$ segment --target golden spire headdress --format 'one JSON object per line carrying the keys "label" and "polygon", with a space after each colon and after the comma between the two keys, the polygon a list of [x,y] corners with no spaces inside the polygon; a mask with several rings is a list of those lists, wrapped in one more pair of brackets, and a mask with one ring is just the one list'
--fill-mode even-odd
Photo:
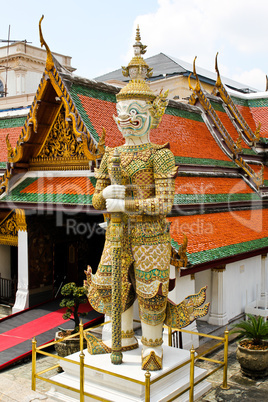
{"label": "golden spire headdress", "polygon": [[152,68],[150,68],[143,58],[142,55],[146,53],[146,46],[141,43],[141,39],[139,26],[137,26],[135,42],[133,46],[134,50],[134,56],[127,67],[122,67],[122,71],[123,75],[131,78],[127,85],[120,90],[116,97],[118,101],[130,99],[135,99],[144,100],[152,104],[151,112],[153,117],[153,124],[152,128],[156,128],[158,125],[165,111],[168,102],[166,99],[168,94],[168,90],[164,94],[160,93],[157,97],[144,79],[152,77]]}

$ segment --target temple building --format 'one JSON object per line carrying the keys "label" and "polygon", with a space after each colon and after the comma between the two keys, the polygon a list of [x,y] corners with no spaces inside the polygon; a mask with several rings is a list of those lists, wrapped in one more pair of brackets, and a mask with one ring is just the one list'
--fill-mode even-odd
{"label": "temple building", "polygon": [[[0,100],[0,109],[6,109],[10,106],[14,108],[17,107],[28,106],[32,103],[34,95],[38,86],[46,64],[46,50],[31,45],[26,41],[11,41],[10,44],[8,40],[8,45],[0,47],[0,98],[5,98]],[[76,70],[71,65],[71,58],[72,57],[54,53],[57,59],[68,71],[72,72]]]}
{"label": "temple building", "polygon": [[[161,53],[145,59],[146,63],[153,69],[152,76],[148,80],[153,91],[169,90],[169,98],[188,102],[191,95],[191,90],[188,83],[188,78],[191,74],[194,81],[196,76],[193,76],[193,65],[180,59]],[[122,69],[118,69],[118,70],[96,77],[95,80],[104,82],[121,87],[125,85],[129,78],[123,76]],[[203,68],[198,68],[196,72],[203,88],[208,92],[212,91],[217,78],[217,74]],[[258,91],[251,87],[225,77],[222,77],[222,81],[227,88],[243,93],[253,93]]]}
{"label": "temple building", "polygon": [[[177,302],[207,285],[207,299],[211,304],[209,314],[202,319],[216,326],[226,325],[245,311],[245,305],[266,294],[267,285],[268,215],[268,169],[267,165],[268,135],[268,94],[255,92],[250,88],[243,87],[231,89],[231,83],[223,83],[216,61],[216,77],[210,91],[206,90],[194,62],[188,83],[191,96],[180,93],[180,79],[176,84],[160,126],[152,131],[151,141],[158,144],[169,143],[179,169],[176,179],[176,193],[172,212],[169,218],[172,238],[171,277],[176,277],[177,283],[169,298]],[[113,147],[122,144],[123,140],[113,119],[116,109],[116,95],[121,87],[101,82],[77,77],[54,57],[45,42],[47,56],[43,74],[27,116],[0,119],[1,158],[3,173],[0,185],[0,270],[3,278],[16,279],[17,287],[13,312],[18,311],[57,296],[61,284],[70,281],[82,284],[87,264],[96,270],[104,243],[104,233],[97,223],[103,222],[103,211],[97,211],[91,206],[95,183],[94,167],[99,165],[105,146]]]}

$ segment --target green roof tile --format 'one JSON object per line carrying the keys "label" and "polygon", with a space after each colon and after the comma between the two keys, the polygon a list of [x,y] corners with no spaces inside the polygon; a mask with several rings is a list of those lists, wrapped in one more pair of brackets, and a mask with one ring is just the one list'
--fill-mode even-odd
{"label": "green roof tile", "polygon": [[177,163],[188,164],[199,165],[214,166],[233,167],[237,167],[237,166],[234,162],[230,161],[226,161],[213,159],[197,158],[175,156],[175,162]]}
{"label": "green roof tile", "polygon": [[22,127],[24,124],[26,120],[26,118],[25,116],[23,117],[10,118],[0,119],[0,129],[6,128],[17,127]]}
{"label": "green roof tile", "polygon": [[[268,247],[268,237],[263,238],[246,242],[234,244],[214,249],[206,250],[194,253],[187,253],[188,261],[193,265],[197,265],[197,264],[209,262],[214,260],[228,257],[243,253],[252,251],[266,247]],[[174,248],[178,250],[180,245],[172,238],[171,243]]]}
{"label": "green roof tile", "polygon": [[[13,201],[35,203],[54,203],[61,204],[92,205],[92,199],[93,195],[75,194],[52,194],[48,193],[46,194],[26,193],[20,192],[38,179],[36,178],[27,178],[21,183],[17,186],[8,194],[3,197],[1,201],[9,201],[9,202]],[[91,182],[94,182],[95,178],[92,178]]]}

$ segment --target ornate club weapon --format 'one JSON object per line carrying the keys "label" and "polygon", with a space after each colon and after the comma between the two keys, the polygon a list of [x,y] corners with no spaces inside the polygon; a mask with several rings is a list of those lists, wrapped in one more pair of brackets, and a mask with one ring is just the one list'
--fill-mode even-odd
{"label": "ornate club weapon", "polygon": [[[114,364],[122,364],[121,339],[121,314],[122,310],[121,295],[121,249],[122,227],[122,213],[118,212],[111,213],[110,230],[111,240],[113,244],[112,247],[112,345],[111,362]],[[115,149],[112,159],[112,165],[109,172],[110,176],[111,184],[121,184],[122,181],[119,152]]]}

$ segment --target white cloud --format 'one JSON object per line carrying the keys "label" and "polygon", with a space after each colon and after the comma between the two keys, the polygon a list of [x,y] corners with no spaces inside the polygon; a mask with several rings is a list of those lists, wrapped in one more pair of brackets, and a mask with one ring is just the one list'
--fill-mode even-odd
{"label": "white cloud", "polygon": [[[215,55],[219,50],[219,67],[222,74],[230,78],[236,77],[244,83],[261,89],[264,88],[266,66],[268,65],[268,58],[264,50],[266,45],[268,4],[267,0],[255,0],[254,4],[252,0],[167,0],[158,0],[158,8],[156,12],[142,15],[136,18],[133,28],[133,36],[138,23],[141,29],[142,42],[148,45],[147,57],[162,52],[184,60],[190,62],[197,56],[197,63],[202,67],[213,71]],[[127,56],[128,61],[133,52],[131,48]]]}
{"label": "white cloud", "polygon": [[244,71],[239,74],[234,74],[232,78],[236,81],[243,83],[247,83],[248,85],[261,91],[265,91],[266,81],[266,74],[261,70],[257,68],[256,68],[249,71]]}

